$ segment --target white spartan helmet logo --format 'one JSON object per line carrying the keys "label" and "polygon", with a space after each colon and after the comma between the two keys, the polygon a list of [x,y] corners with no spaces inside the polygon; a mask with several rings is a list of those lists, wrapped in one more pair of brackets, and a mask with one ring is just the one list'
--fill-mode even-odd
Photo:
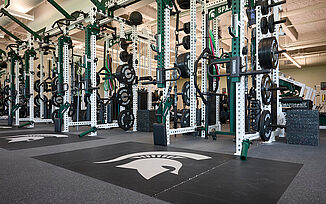
{"label": "white spartan helmet logo", "polygon": [[181,152],[174,152],[157,151],[153,152],[142,152],[125,155],[114,159],[110,160],[95,162],[93,163],[101,164],[110,163],[120,161],[127,159],[136,159],[126,164],[116,166],[116,167],[129,169],[133,169],[137,170],[139,174],[148,180],[155,176],[167,171],[171,169],[165,167],[171,167],[175,169],[169,172],[177,176],[182,166],[182,163],[174,159],[190,158],[188,159],[201,160],[210,159],[211,157],[206,156],[198,154]]}
{"label": "white spartan helmet logo", "polygon": [[8,143],[26,142],[30,142],[45,139],[43,138],[48,138],[52,137],[57,138],[65,138],[69,137],[67,135],[51,134],[29,134],[27,135],[20,135],[7,137],[6,140],[8,140]]}

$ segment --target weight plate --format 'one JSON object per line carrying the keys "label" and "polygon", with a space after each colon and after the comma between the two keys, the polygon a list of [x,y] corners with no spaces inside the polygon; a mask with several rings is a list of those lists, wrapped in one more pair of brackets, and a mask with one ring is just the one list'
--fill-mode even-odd
{"label": "weight plate", "polygon": [[34,91],[38,92],[39,94],[40,90],[40,80],[36,80],[34,83]]}
{"label": "weight plate", "polygon": [[54,124],[54,120],[59,117],[58,116],[59,111],[57,108],[57,110],[53,110],[55,111],[51,114],[51,118]]}
{"label": "weight plate", "polygon": [[260,25],[262,34],[267,34],[269,29],[268,25],[269,27],[269,25],[266,17],[262,17],[261,20]]}
{"label": "weight plate", "polygon": [[71,106],[70,106],[68,111],[68,115],[69,117],[73,117],[75,114],[76,113],[75,109]]}
{"label": "weight plate", "polygon": [[26,106],[27,104],[27,99],[21,96],[19,99],[19,104],[22,106]]}
{"label": "weight plate", "polygon": [[137,26],[142,24],[142,15],[141,13],[137,11],[133,11],[130,15],[129,18],[129,22],[130,20],[131,25]]}
{"label": "weight plate", "polygon": [[[85,95],[84,102],[87,104],[85,105],[90,104],[91,104],[90,95],[85,96],[87,95]],[[99,93],[99,92],[96,93],[97,97],[97,103],[101,102],[102,100],[101,101],[101,97]]]}
{"label": "weight plate", "polygon": [[268,18],[268,29],[270,33],[274,33],[275,27],[274,20],[274,16],[272,13]]}
{"label": "weight plate", "polygon": [[190,127],[190,110],[188,109],[184,109],[182,115],[180,122],[181,122],[181,126],[182,128],[185,127]]}
{"label": "weight plate", "polygon": [[189,50],[190,48],[190,35],[186,35],[188,36],[184,36],[182,40],[182,44],[184,48],[184,49]]}
{"label": "weight plate", "polygon": [[126,131],[133,127],[134,121],[135,119],[133,114],[131,110],[124,110],[119,113],[118,118],[117,117],[119,127]]}
{"label": "weight plate", "polygon": [[26,118],[28,114],[27,109],[25,108],[20,108],[19,111],[19,117],[22,118]]}
{"label": "weight plate", "polygon": [[190,106],[190,83],[191,82],[187,81],[183,84],[182,91],[182,99],[184,104],[188,106]]}
{"label": "weight plate", "polygon": [[117,95],[118,104],[125,107],[129,105],[130,104],[132,99],[131,93],[132,92],[128,90],[127,87],[122,87],[118,90]]}
{"label": "weight plate", "polygon": [[7,85],[4,87],[4,91],[5,95],[9,95],[10,88],[9,85]]}
{"label": "weight plate", "polygon": [[261,114],[259,120],[259,132],[260,136],[263,141],[269,141],[272,131],[271,124],[272,118],[271,120],[271,115],[269,110],[264,110]]}
{"label": "weight plate", "polygon": [[190,58],[190,53],[188,52],[186,53],[180,54],[177,58],[176,62],[176,66],[181,70],[181,77],[184,78],[189,78],[190,76],[189,62]]}
{"label": "weight plate", "polygon": [[188,23],[184,23],[183,28],[183,30],[185,34],[189,34],[190,32],[190,22],[186,22]]}
{"label": "weight plate", "polygon": [[96,86],[99,86],[101,80],[100,75],[99,73],[96,73]]}
{"label": "weight plate", "polygon": [[34,117],[39,118],[40,116],[40,106],[36,106],[35,108],[34,106]]}
{"label": "weight plate", "polygon": [[50,91],[49,87],[49,83],[45,81],[43,81],[43,91],[45,92],[49,92]]}
{"label": "weight plate", "polygon": [[190,9],[190,1],[188,0],[177,0],[177,3],[181,9]]}
{"label": "weight plate", "polygon": [[5,98],[4,100],[4,104],[6,107],[10,107],[9,106],[10,99],[9,96]]}
{"label": "weight plate", "polygon": [[274,69],[277,67],[278,63],[278,52],[277,54],[278,49],[278,45],[277,41],[275,37],[271,37],[269,38],[265,38],[260,41],[258,47],[258,58],[260,66],[264,69]]}
{"label": "weight plate", "polygon": [[52,96],[52,102],[54,106],[59,107],[63,104],[63,96],[59,95],[56,95]]}
{"label": "weight plate", "polygon": [[127,50],[127,49],[129,45],[129,43],[127,43],[125,38],[120,38],[120,45],[123,50]]}
{"label": "weight plate", "polygon": [[128,84],[132,84],[135,81],[136,77],[135,72],[133,68],[134,67],[130,67],[129,64],[124,64],[117,67],[116,74],[115,74],[117,78],[120,83]]}
{"label": "weight plate", "polygon": [[[37,77],[40,78],[40,74],[41,75],[39,70],[37,73]],[[43,71],[43,77],[45,77],[45,73]]]}
{"label": "weight plate", "polygon": [[42,100],[40,99],[40,95],[36,95],[34,99],[34,102],[36,106],[40,106],[41,102],[44,101],[44,103],[47,103],[48,102],[48,98],[45,96],[43,96],[43,100]]}
{"label": "weight plate", "polygon": [[58,81],[59,80],[57,76],[52,80],[51,85],[51,89],[52,91],[56,91],[57,87]]}
{"label": "weight plate", "polygon": [[267,15],[269,13],[269,9],[268,0],[263,0],[260,2],[262,15]]}
{"label": "weight plate", "polygon": [[272,88],[272,81],[269,75],[267,74],[266,74],[262,77],[261,86],[261,91],[262,101],[265,105],[269,105],[271,101],[272,93],[272,91],[270,91],[270,88]]}
{"label": "weight plate", "polygon": [[128,62],[130,58],[130,56],[128,52],[124,50],[125,51],[121,51],[119,57],[120,55],[120,60],[124,62]]}

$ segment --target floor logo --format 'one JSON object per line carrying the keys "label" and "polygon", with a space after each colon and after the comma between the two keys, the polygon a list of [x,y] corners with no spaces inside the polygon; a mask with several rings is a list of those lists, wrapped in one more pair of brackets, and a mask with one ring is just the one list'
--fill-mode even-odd
{"label": "floor logo", "polygon": [[8,143],[25,142],[27,142],[41,140],[47,137],[63,138],[67,138],[68,137],[67,135],[49,134],[31,134],[27,135],[20,135],[16,136],[8,137],[5,139],[9,140]]}
{"label": "floor logo", "polygon": [[165,167],[170,167],[175,168],[170,173],[177,175],[182,166],[181,162],[175,159],[187,158],[197,160],[201,160],[210,159],[212,158],[204,155],[182,152],[174,152],[156,151],[154,152],[142,152],[125,155],[114,159],[110,160],[95,162],[94,163],[100,164],[111,163],[120,161],[128,159],[135,159],[128,163],[121,165],[115,166],[121,168],[133,169],[137,170],[139,174],[148,180],[155,176],[156,176],[171,169]]}

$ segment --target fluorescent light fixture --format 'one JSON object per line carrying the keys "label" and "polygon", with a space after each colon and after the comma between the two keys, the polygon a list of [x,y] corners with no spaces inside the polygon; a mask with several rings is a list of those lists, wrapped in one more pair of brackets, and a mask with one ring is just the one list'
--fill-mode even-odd
{"label": "fluorescent light fixture", "polygon": [[10,14],[16,17],[22,18],[30,21],[34,21],[34,16],[32,15],[30,15],[20,12],[10,9],[6,9]]}
{"label": "fluorescent light fixture", "polygon": [[301,68],[301,65],[290,56],[285,52],[281,53],[287,58],[295,65],[299,68]]}

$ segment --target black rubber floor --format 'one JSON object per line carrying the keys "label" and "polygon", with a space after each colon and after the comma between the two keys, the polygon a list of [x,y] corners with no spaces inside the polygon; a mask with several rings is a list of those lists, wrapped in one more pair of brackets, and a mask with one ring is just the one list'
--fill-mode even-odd
{"label": "black rubber floor", "polygon": [[250,158],[246,161],[241,161],[236,157],[229,155],[177,148],[156,146],[147,144],[131,142],[117,144],[54,154],[33,157],[39,160],[95,178],[163,200],[174,203],[270,203],[276,203],[303,165],[301,164],[275,161],[262,159]]}
{"label": "black rubber floor", "polygon": [[64,144],[71,143],[80,142],[98,139],[103,139],[98,137],[89,137],[87,136],[80,138],[76,135],[60,133],[57,133],[53,131],[42,130],[38,130],[32,129],[28,131],[20,129],[19,130],[15,130],[8,132],[0,132],[0,147],[9,150],[15,150],[31,148],[46,146]]}

